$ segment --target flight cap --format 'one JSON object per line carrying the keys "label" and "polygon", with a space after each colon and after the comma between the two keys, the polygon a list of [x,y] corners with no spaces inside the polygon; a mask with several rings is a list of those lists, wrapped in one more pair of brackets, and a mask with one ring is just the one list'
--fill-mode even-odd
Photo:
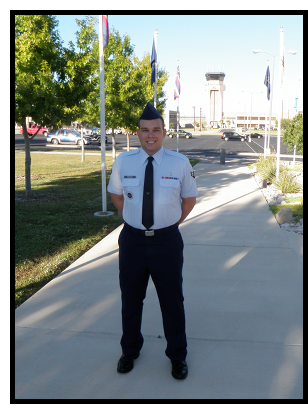
{"label": "flight cap", "polygon": [[163,120],[162,116],[160,114],[153,105],[149,102],[148,102],[143,111],[142,115],[140,116],[140,120],[150,120],[159,118]]}

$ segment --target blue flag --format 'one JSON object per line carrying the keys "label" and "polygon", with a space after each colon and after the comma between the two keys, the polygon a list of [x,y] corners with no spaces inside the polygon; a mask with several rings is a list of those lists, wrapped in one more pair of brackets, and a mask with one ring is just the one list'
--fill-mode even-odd
{"label": "blue flag", "polygon": [[156,68],[155,67],[156,59],[155,46],[154,41],[153,39],[153,44],[151,58],[151,87],[154,82],[155,84],[155,72]]}
{"label": "blue flag", "polygon": [[267,66],[267,67],[264,83],[267,88],[267,99],[270,100],[270,73],[269,66]]}

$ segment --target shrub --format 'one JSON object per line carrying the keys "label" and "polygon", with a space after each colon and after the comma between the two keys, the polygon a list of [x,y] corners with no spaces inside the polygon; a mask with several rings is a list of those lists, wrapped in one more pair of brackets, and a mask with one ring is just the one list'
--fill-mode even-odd
{"label": "shrub", "polygon": [[283,134],[283,144],[287,146],[288,146],[288,151],[289,151],[293,150],[293,146],[296,145],[296,152],[299,154],[303,154],[303,116],[302,114],[298,114],[291,120],[290,121],[286,127],[286,131]]}
{"label": "shrub", "polygon": [[[262,156],[260,156],[258,162],[256,163],[256,167],[257,171],[262,177],[262,178],[267,180],[269,182],[267,183],[272,183],[275,178],[276,174],[276,157],[272,156],[269,156],[265,158]],[[284,170],[284,166],[280,166],[280,171]]]}
{"label": "shrub", "polygon": [[282,170],[279,175],[278,179],[277,181],[274,177],[273,182],[273,183],[278,189],[282,191],[282,193],[296,193],[300,191],[301,191],[301,185],[297,183],[295,179],[288,171],[284,170]]}

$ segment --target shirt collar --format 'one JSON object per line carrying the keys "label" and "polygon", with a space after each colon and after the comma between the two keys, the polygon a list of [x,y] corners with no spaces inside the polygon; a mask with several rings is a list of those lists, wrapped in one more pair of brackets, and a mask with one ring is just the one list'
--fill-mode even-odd
{"label": "shirt collar", "polygon": [[[163,155],[164,149],[162,146],[159,151],[156,152],[153,156],[154,159],[158,165],[160,165]],[[144,148],[140,148],[141,156],[141,164],[143,165],[146,161],[149,156],[143,149]]]}

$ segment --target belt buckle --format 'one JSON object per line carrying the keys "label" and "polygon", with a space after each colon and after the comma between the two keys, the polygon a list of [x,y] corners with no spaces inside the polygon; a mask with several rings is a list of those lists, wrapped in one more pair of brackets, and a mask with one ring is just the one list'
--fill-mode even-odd
{"label": "belt buckle", "polygon": [[154,236],[154,230],[146,230],[145,233],[146,236]]}

